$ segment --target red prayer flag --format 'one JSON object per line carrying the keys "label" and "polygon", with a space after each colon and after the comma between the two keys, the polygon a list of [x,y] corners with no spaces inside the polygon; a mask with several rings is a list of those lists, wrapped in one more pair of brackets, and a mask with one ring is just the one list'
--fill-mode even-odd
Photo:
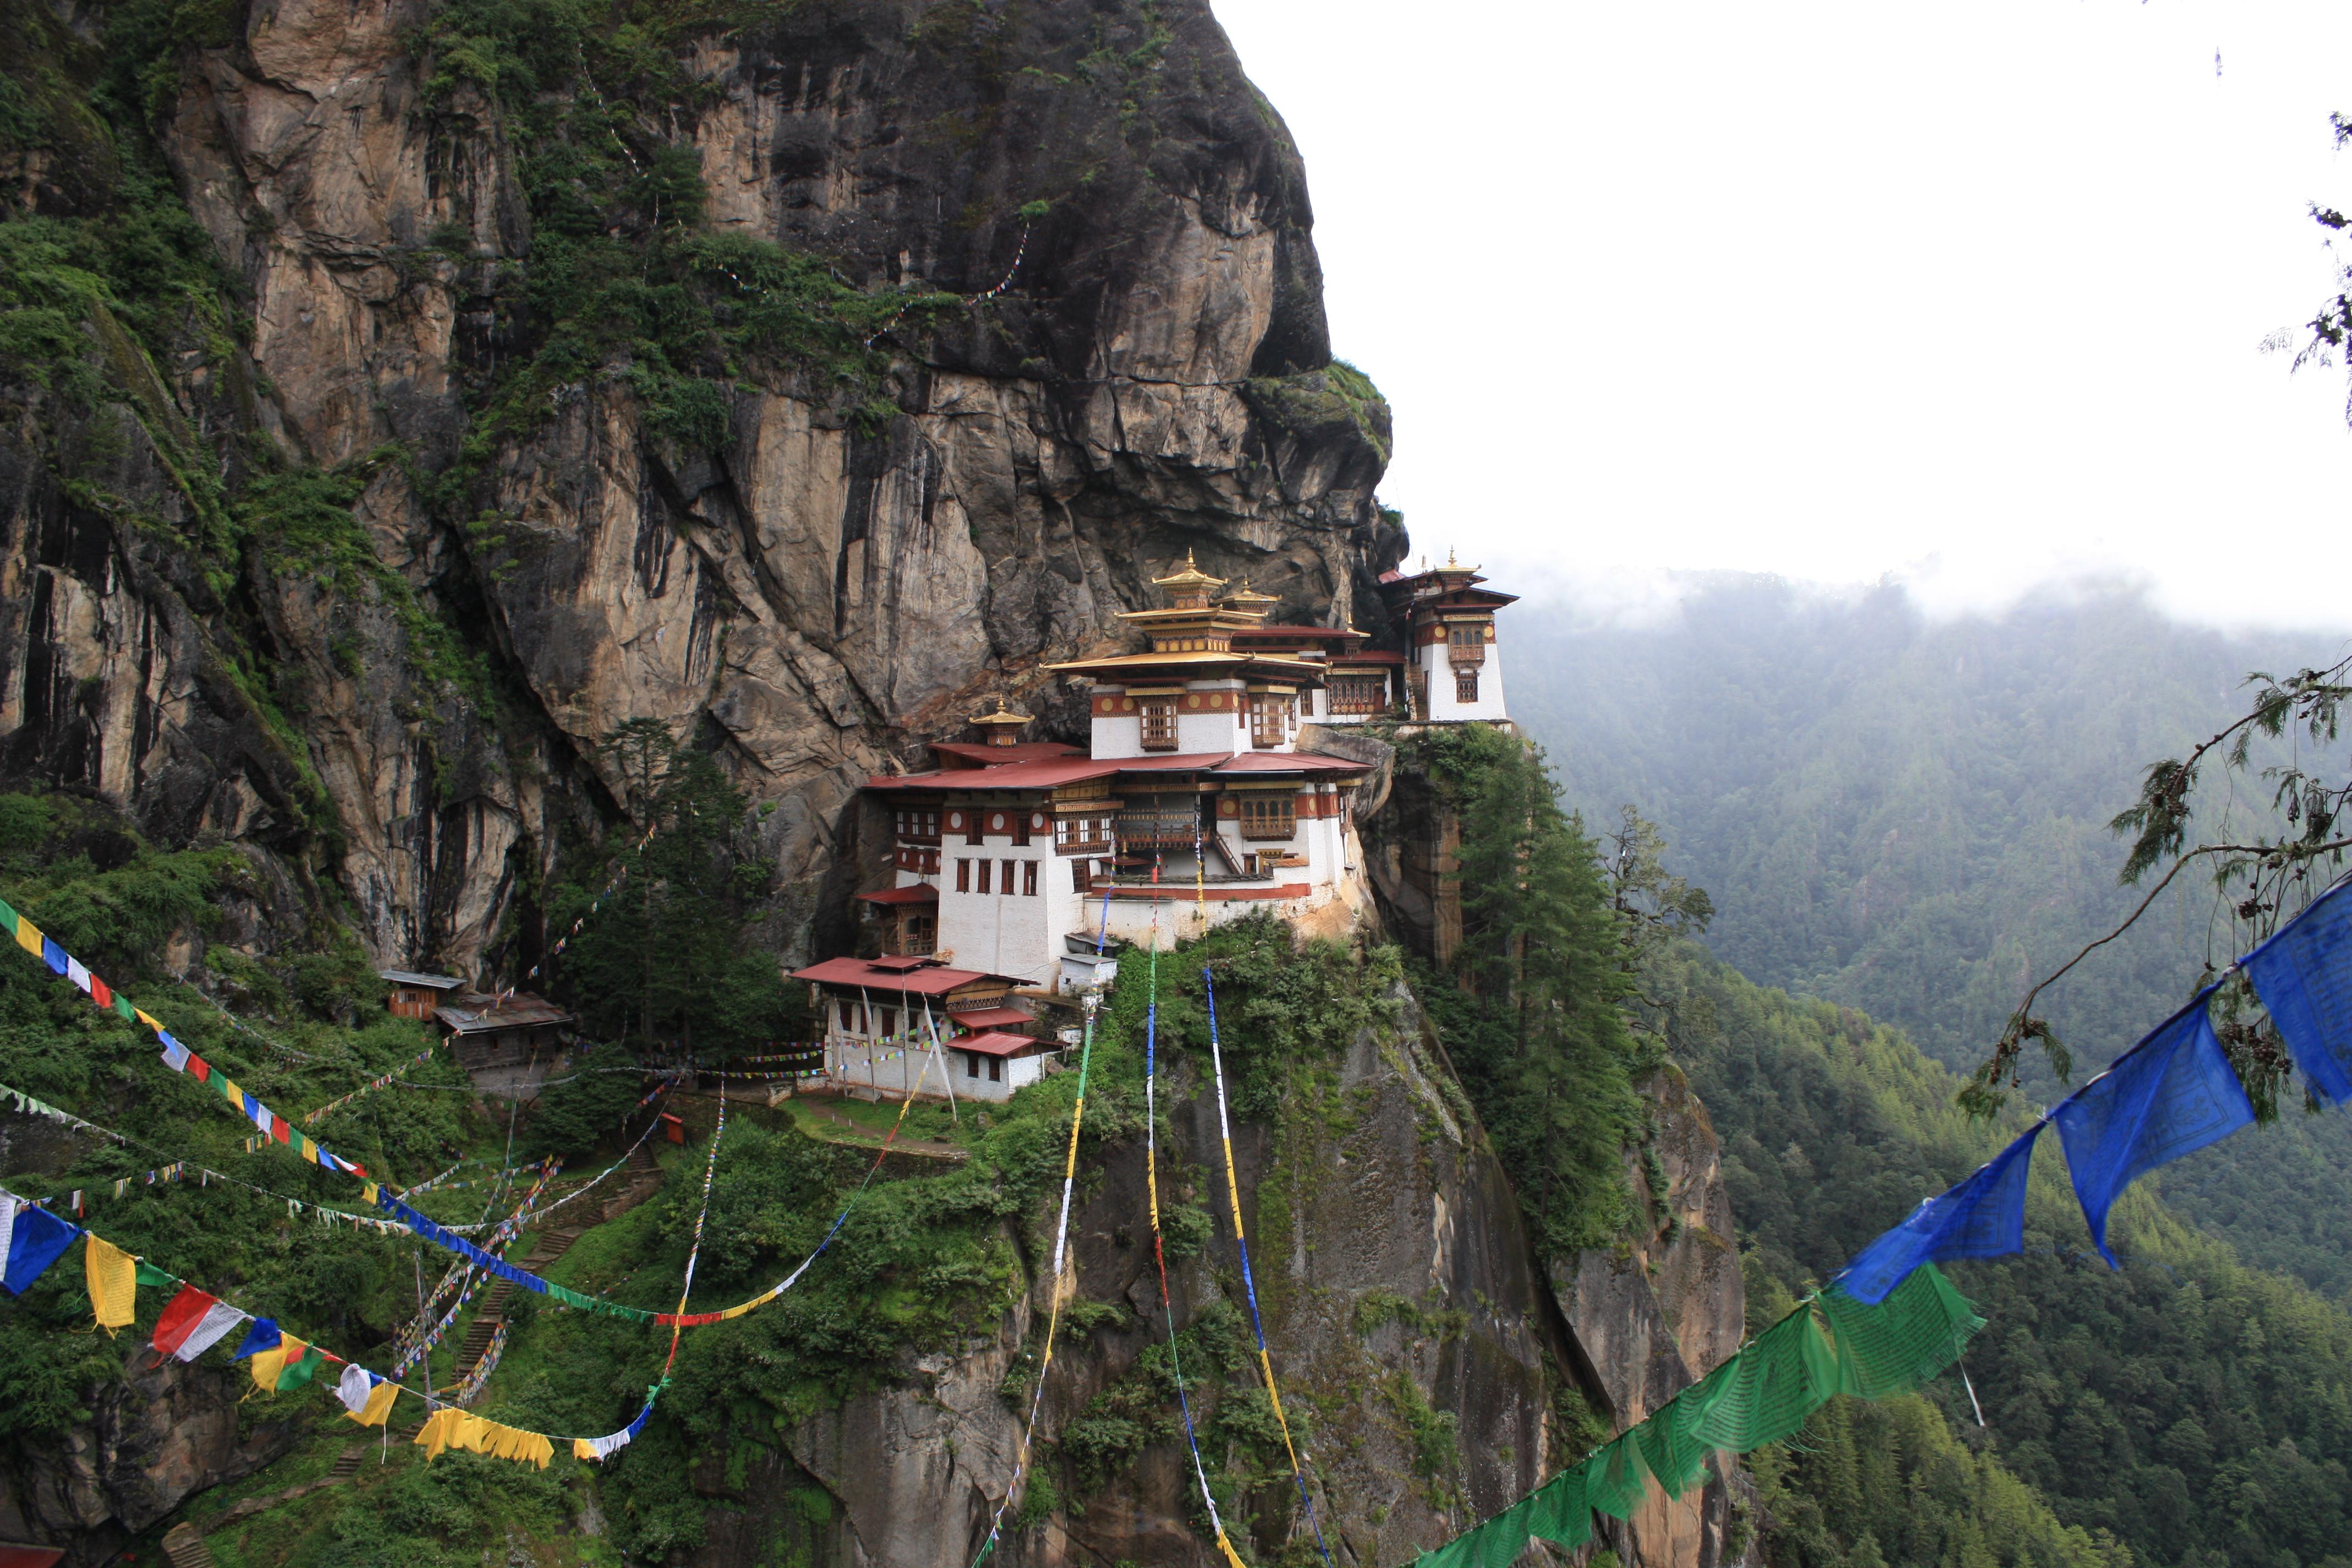
{"label": "red prayer flag", "polygon": [[271,1112],[269,1114],[271,1136],[279,1143],[289,1143],[291,1140],[291,1126],[283,1117]]}
{"label": "red prayer flag", "polygon": [[151,1340],[158,1354],[171,1354],[188,1362],[224,1336],[245,1314],[191,1285],[184,1285],[162,1311]]}
{"label": "red prayer flag", "polygon": [[90,992],[93,1001],[101,1007],[110,1007],[113,1001],[112,993],[104,982],[96,975],[92,975]]}

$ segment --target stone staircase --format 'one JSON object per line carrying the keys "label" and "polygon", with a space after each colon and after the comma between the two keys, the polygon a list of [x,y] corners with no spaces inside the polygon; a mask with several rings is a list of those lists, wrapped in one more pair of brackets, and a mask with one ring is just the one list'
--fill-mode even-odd
{"label": "stone staircase", "polygon": [[183,1522],[167,1532],[163,1539],[162,1546],[171,1568],[215,1568],[215,1561],[201,1532],[193,1522]]}
{"label": "stone staircase", "polygon": [[[515,1287],[502,1278],[490,1289],[460,1345],[455,1361],[459,1380],[470,1374],[485,1354],[503,1321],[503,1307]],[[542,1234],[518,1266],[533,1274],[541,1273],[562,1257],[579,1238],[579,1230],[560,1227]]]}
{"label": "stone staircase", "polygon": [[160,1543],[171,1568],[215,1568],[215,1561],[205,1538],[205,1531],[225,1528],[278,1506],[349,1480],[356,1473],[371,1447],[363,1443],[343,1448],[326,1477],[270,1494],[245,1499],[204,1522],[184,1521],[166,1532]]}

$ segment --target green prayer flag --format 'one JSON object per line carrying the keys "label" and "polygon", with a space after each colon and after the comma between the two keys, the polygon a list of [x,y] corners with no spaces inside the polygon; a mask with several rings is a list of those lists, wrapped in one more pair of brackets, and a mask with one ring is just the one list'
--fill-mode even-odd
{"label": "green prayer flag", "polygon": [[1530,1534],[1572,1551],[1591,1538],[1591,1510],[1586,1493],[1582,1467],[1558,1475],[1535,1492],[1529,1500],[1536,1504],[1528,1518]]}
{"label": "green prayer flag", "polygon": [[4,901],[0,901],[0,929],[5,929],[9,936],[14,937],[18,928],[19,917],[16,911]]}
{"label": "green prayer flag", "polygon": [[125,1019],[136,1023],[138,1010],[129,999],[117,993],[113,998],[112,1007],[115,1013]]}
{"label": "green prayer flag", "polygon": [[1649,1472],[1633,1433],[1628,1431],[1599,1450],[1584,1466],[1587,1496],[1593,1509],[1618,1520],[1626,1520],[1640,1508],[1648,1492]]}
{"label": "green prayer flag", "polygon": [[321,1352],[316,1345],[307,1345],[299,1357],[287,1362],[281,1368],[275,1386],[278,1391],[284,1391],[309,1384],[321,1363]]}
{"label": "green prayer flag", "polygon": [[142,1259],[136,1262],[136,1286],[144,1289],[167,1289],[182,1283],[180,1279]]}
{"label": "green prayer flag", "polygon": [[1526,1549],[1529,1536],[1528,1521],[1534,1508],[1531,1497],[1485,1521],[1464,1539],[1472,1546],[1466,1568],[1511,1568]]}
{"label": "green prayer flag", "polygon": [[1801,1306],[1717,1369],[1700,1386],[1711,1389],[1709,1401],[1694,1426],[1693,1436],[1709,1447],[1744,1453],[1794,1434],[1828,1396],[1832,1388],[1820,1383],[1809,1364],[1808,1343],[1821,1337],[1809,1306]]}
{"label": "green prayer flag", "polygon": [[1952,1363],[1983,1321],[1937,1270],[1923,1268],[1911,1275],[1876,1308],[1865,1306],[1833,1287],[1817,1300],[1834,1336],[1837,1390],[1876,1401],[1909,1392]]}

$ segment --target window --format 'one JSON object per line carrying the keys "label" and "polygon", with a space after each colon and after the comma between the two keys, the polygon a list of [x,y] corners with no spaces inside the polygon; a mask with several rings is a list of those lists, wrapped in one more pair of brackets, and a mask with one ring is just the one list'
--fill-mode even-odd
{"label": "window", "polygon": [[1262,748],[1279,747],[1286,736],[1289,700],[1286,697],[1265,694],[1253,697],[1250,700],[1252,740],[1253,745]]}
{"label": "window", "polygon": [[978,873],[978,881],[976,890],[979,894],[986,895],[992,891],[992,872],[993,862],[983,858],[977,862]]}
{"label": "window", "polygon": [[1038,862],[1034,860],[1024,861],[1023,882],[1023,895],[1034,897],[1038,890]]}
{"label": "window", "polygon": [[1298,699],[1298,711],[1302,719],[1314,717],[1315,696],[1312,689],[1301,689]]}
{"label": "window", "polygon": [[975,1052],[964,1052],[967,1068],[967,1078],[974,1079],[980,1078],[980,1054]]}
{"label": "window", "polygon": [[878,1016],[877,1034],[886,1037],[895,1033],[897,1011],[895,1007],[885,1006],[876,1009]]}
{"label": "window", "polygon": [[1295,836],[1296,819],[1296,796],[1289,794],[1242,794],[1239,804],[1242,837],[1251,839],[1289,839]]}
{"label": "window", "polygon": [[956,889],[960,892],[967,892],[971,890],[971,861],[967,858],[958,858],[957,863],[957,872]]}
{"label": "window", "polygon": [[1013,810],[1010,815],[1010,827],[1012,841],[1015,846],[1025,846],[1029,844],[1033,822],[1037,820],[1028,809],[1024,807]]}
{"label": "window", "polygon": [[1112,840],[1115,814],[1107,813],[1099,816],[1060,817],[1055,822],[1055,840],[1057,852],[1066,854],[1082,852],[1087,849],[1107,847]]}
{"label": "window", "polygon": [[1016,861],[1007,858],[1002,863],[1002,875],[1000,886],[1003,894],[1010,896],[1014,892]]}
{"label": "window", "polygon": [[1337,677],[1331,683],[1328,710],[1335,715],[1376,713],[1382,708],[1385,692],[1385,679],[1377,677]]}
{"label": "window", "polygon": [[1449,661],[1455,665],[1475,666],[1483,662],[1488,637],[1486,626],[1477,624],[1453,624],[1446,626]]}
{"label": "window", "polygon": [[1147,751],[1175,751],[1178,743],[1175,702],[1171,699],[1146,699],[1141,706],[1141,745]]}
{"label": "window", "polygon": [[1464,705],[1474,705],[1479,700],[1478,694],[1479,679],[1477,671],[1474,669],[1457,671],[1455,676],[1456,703]]}
{"label": "window", "polygon": [[923,808],[901,806],[894,812],[894,829],[898,839],[937,843],[940,838],[940,812],[936,807]]}
{"label": "window", "polygon": [[1088,873],[1089,861],[1082,858],[1071,861],[1074,890],[1081,894],[1086,893],[1088,889],[1089,878]]}
{"label": "window", "polygon": [[991,1056],[988,1059],[988,1078],[990,1082],[1001,1082],[1003,1076],[1003,1059]]}

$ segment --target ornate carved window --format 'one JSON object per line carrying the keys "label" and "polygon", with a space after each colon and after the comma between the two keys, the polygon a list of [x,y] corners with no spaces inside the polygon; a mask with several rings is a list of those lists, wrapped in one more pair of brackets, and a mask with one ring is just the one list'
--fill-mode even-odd
{"label": "ornate carved window", "polygon": [[1141,704],[1141,745],[1147,751],[1175,751],[1178,745],[1176,707],[1171,699],[1147,699]]}
{"label": "ornate carved window", "polygon": [[1251,793],[1242,795],[1239,801],[1241,831],[1244,839],[1269,839],[1288,840],[1296,836],[1296,796],[1290,794]]}
{"label": "ornate carved window", "polygon": [[1475,705],[1478,701],[1479,675],[1475,668],[1456,671],[1454,679],[1456,690],[1455,700],[1460,705]]}

